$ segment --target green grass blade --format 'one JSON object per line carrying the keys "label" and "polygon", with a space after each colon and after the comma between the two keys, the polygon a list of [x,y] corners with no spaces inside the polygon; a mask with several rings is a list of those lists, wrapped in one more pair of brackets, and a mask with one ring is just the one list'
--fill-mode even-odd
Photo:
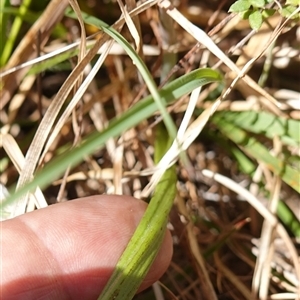
{"label": "green grass blade", "polygon": [[[12,15],[16,17],[19,17],[22,21],[27,23],[30,25],[34,24],[38,19],[41,15],[41,12],[34,12],[27,8],[26,13],[22,13],[19,8],[11,7],[5,7],[1,12],[4,16],[4,18],[10,15]],[[62,23],[57,23],[51,33],[51,35],[57,37],[64,38],[67,33],[67,31]],[[1,22],[0,24],[0,29],[1,27]],[[1,48],[1,43],[0,45],[0,50]]]}
{"label": "green grass blade", "polygon": [[277,214],[280,219],[285,226],[289,229],[296,238],[300,238],[300,223],[296,215],[286,203],[282,201],[279,201],[277,209]]}
{"label": "green grass blade", "polygon": [[13,15],[17,17],[19,17],[24,21],[30,24],[32,24],[39,18],[40,14],[41,13],[33,12],[27,9],[26,14],[21,14],[19,8],[11,7],[5,7],[1,12],[5,15]]}
{"label": "green grass blade", "polygon": [[[10,190],[11,196],[2,203],[2,207],[12,202],[20,197],[24,194],[32,190],[38,186],[42,189],[55,180],[59,178],[64,171],[68,166],[76,166],[85,156],[90,154],[94,151],[101,148],[105,143],[109,139],[117,136],[123,132],[135,126],[140,122],[151,116],[158,108],[151,95],[149,95],[129,109],[121,116],[112,120],[106,129],[101,132],[95,132],[85,139],[80,146],[58,156],[43,169],[35,174],[35,179],[14,193]],[[196,70],[177,79],[167,85],[161,90],[159,92],[163,104],[166,105],[186,94],[190,93],[194,88],[216,81],[220,81],[222,78],[219,73],[210,69],[199,69],[201,70]]]}
{"label": "green grass blade", "polygon": [[[58,51],[55,51],[33,59],[22,64],[16,67],[17,70],[23,68],[27,67],[31,67],[27,74],[28,75],[35,75],[47,70],[56,71],[60,71],[65,70],[72,71],[72,66],[69,60],[71,58],[78,55],[79,51],[78,47],[79,43],[78,44],[74,43],[63,48]],[[4,77],[12,72],[11,70],[7,70],[0,73],[0,77]],[[94,44],[90,43],[92,44],[87,45],[87,49],[91,49]],[[53,30],[61,31],[58,25]]]}
{"label": "green grass blade", "polygon": [[31,4],[31,0],[23,0],[19,9],[20,17],[16,16],[12,26],[10,30],[10,33],[8,39],[7,38],[2,54],[1,52],[0,65],[2,66],[6,63],[10,56],[14,46],[17,37],[21,28],[23,21],[22,15],[23,17],[27,12],[28,8]]}
{"label": "green grass blade", "polygon": [[227,120],[248,131],[258,134],[263,134],[271,139],[275,136],[280,137],[283,143],[293,146],[300,146],[300,121],[292,119],[275,116],[276,115],[266,112],[247,111],[243,112],[225,112],[220,115]]}
{"label": "green grass blade", "polygon": [[299,179],[300,181],[300,171],[292,168],[288,165],[282,160],[271,155],[266,147],[260,143],[253,137],[247,132],[241,129],[233,123],[229,122],[223,117],[219,115],[213,115],[212,120],[227,137],[240,146],[244,149],[247,154],[253,157],[257,160],[265,163],[268,168],[275,174],[279,176],[289,185],[298,192],[300,192]]}
{"label": "green grass blade", "polygon": [[[35,75],[47,70],[55,71],[60,70],[58,71],[65,70],[70,70],[73,68],[68,60],[73,57],[77,55],[78,55],[79,52],[78,47],[76,47],[59,54],[55,56],[42,61],[32,66],[28,72],[27,75]],[[67,67],[62,67],[62,62],[66,62],[63,65]]]}
{"label": "green grass blade", "polygon": [[236,147],[232,147],[231,152],[232,154],[235,158],[239,165],[240,170],[245,173],[250,175],[254,175],[253,174],[255,170],[255,166],[253,162],[238,148]]}
{"label": "green grass blade", "polygon": [[[168,113],[161,99],[156,85],[153,78],[144,62],[124,37],[120,33],[110,26],[104,22],[92,16],[82,12],[82,17],[85,23],[96,27],[100,29],[121,45],[137,67],[143,78],[149,90],[152,95],[154,100],[157,104],[158,109],[160,111],[169,133],[174,140],[176,137],[176,127],[171,117]],[[65,14],[69,17],[77,19],[76,15],[71,9],[67,9]]]}
{"label": "green grass blade", "polygon": [[[122,255],[109,281],[103,291],[97,300],[107,300],[111,299],[120,300],[128,300],[132,299],[150,268],[160,248],[164,236],[169,213],[173,203],[176,193],[176,185],[177,179],[175,166],[171,166],[164,174],[162,178],[156,187],[154,194],[140,223],[133,236]],[[171,139],[168,140],[168,136],[162,125],[158,125],[155,143],[155,156],[157,162],[164,155],[171,144]]]}
{"label": "green grass blade", "polygon": [[[4,13],[5,9],[10,7],[10,1],[8,0],[1,0],[0,3],[0,55],[1,57],[7,40],[8,28],[8,15]],[[0,60],[0,67],[4,65],[2,63]]]}

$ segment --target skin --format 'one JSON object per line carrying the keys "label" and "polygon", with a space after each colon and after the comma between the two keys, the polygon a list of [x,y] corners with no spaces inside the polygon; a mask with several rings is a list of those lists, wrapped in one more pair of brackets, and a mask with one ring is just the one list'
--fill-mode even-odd
{"label": "skin", "polygon": [[[53,300],[58,299],[97,299],[109,278],[119,258],[136,228],[146,208],[146,203],[131,197],[102,195],[84,198],[50,206],[6,221],[1,222],[1,243],[1,270],[0,279],[1,283],[0,294],[0,299],[31,299]],[[160,278],[167,268],[170,262],[172,254],[172,242],[170,233],[167,231],[160,251],[140,289],[144,289]]]}

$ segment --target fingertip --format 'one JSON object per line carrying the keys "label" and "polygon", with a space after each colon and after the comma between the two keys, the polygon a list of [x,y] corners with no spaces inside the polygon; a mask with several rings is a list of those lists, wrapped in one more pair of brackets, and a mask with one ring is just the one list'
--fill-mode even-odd
{"label": "fingertip", "polygon": [[[6,293],[8,299],[33,299],[42,298],[46,295],[60,295],[60,299],[94,299],[100,292],[109,278],[120,256],[126,247],[146,209],[147,204],[140,200],[126,196],[109,196],[105,195],[84,198],[55,205],[3,222],[1,239],[3,268],[2,273],[2,291]],[[172,240],[169,232],[167,231],[160,251],[141,288],[144,289],[158,279],[166,271],[172,256]],[[46,299],[58,299],[54,296]],[[26,290],[29,286],[31,287],[30,291]]]}

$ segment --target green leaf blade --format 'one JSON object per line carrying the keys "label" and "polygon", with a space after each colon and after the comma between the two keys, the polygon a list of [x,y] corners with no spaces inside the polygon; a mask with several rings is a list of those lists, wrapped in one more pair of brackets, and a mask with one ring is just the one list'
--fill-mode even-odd
{"label": "green leaf blade", "polygon": [[257,30],[259,30],[263,22],[263,20],[262,13],[260,11],[256,10],[250,14],[249,17],[249,23],[252,29]]}
{"label": "green leaf blade", "polygon": [[[166,171],[156,187],[154,194],[142,219],[127,247],[121,257],[109,281],[105,287],[98,300],[107,300],[111,299],[120,300],[129,300],[133,298],[143,280],[146,276],[161,246],[165,233],[169,213],[173,204],[176,193],[176,185],[177,179],[175,165],[166,170]],[[168,136],[166,131],[160,123],[156,128],[155,151],[156,161],[159,161],[166,152],[170,146],[172,141]]]}
{"label": "green leaf blade", "polygon": [[[151,116],[158,108],[151,95],[136,104],[128,110],[121,116],[112,120],[106,129],[101,132],[94,132],[83,141],[81,145],[56,157],[56,158],[35,175],[35,179],[14,193],[12,189],[10,189],[11,196],[6,199],[2,204],[2,208],[11,203],[26,193],[33,190],[38,186],[42,189],[60,177],[69,166],[75,166],[86,156],[101,148],[105,143],[109,139],[117,136],[130,128],[135,126],[140,122]],[[196,88],[212,82],[221,81],[222,77],[218,72],[210,69],[198,69],[200,70],[195,70],[173,81],[165,86],[159,93],[165,105],[171,104],[175,100],[189,93]]]}
{"label": "green leaf blade", "polygon": [[264,0],[250,0],[251,4],[253,7],[262,8],[266,5],[266,1]]}
{"label": "green leaf blade", "polygon": [[251,6],[251,5],[250,1],[246,0],[239,0],[237,1],[230,6],[229,11],[230,12],[243,12],[248,10]]}
{"label": "green leaf blade", "polygon": [[300,187],[299,183],[300,177],[300,171],[294,169],[290,166],[283,160],[278,158],[271,155],[268,149],[257,140],[248,133],[238,127],[233,123],[229,122],[224,118],[220,118],[220,115],[214,115],[212,119],[223,133],[225,135],[231,140],[238,145],[243,148],[246,153],[250,156],[254,158],[259,162],[263,162],[273,173],[277,175],[291,187],[299,193],[300,193]]}

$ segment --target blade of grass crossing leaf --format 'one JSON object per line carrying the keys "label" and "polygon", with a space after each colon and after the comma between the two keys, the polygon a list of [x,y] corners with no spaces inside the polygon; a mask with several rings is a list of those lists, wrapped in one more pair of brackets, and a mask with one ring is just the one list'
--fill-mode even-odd
{"label": "blade of grass crossing leaf", "polygon": [[[111,299],[122,300],[127,300],[132,299],[143,280],[147,274],[160,248],[164,236],[169,213],[174,201],[176,190],[176,185],[177,179],[175,166],[171,166],[166,172],[158,184],[148,207],[139,225],[121,257],[109,281],[98,299],[105,300]],[[155,152],[155,161],[158,162],[167,151],[171,144],[171,140],[168,136],[162,124],[156,127]]]}
{"label": "blade of grass crossing leaf", "polygon": [[[42,189],[50,183],[59,178],[59,177],[70,164],[74,166],[80,162],[84,157],[90,154],[94,151],[101,148],[109,138],[115,137],[128,129],[133,127],[143,120],[151,116],[158,108],[151,95],[149,95],[124,113],[122,116],[111,121],[106,129],[101,132],[95,132],[85,139],[80,146],[64,153],[58,156],[41,170],[36,175],[33,181],[27,184],[14,193],[10,190],[11,196],[7,198],[3,205],[3,207],[17,199],[38,186]],[[165,105],[172,103],[172,101],[190,92],[197,87],[203,85],[216,81],[220,81],[222,78],[219,73],[210,69],[200,69],[192,72],[181,77],[166,85],[163,89],[159,91],[161,97]]]}
{"label": "blade of grass crossing leaf", "polygon": [[[22,20],[30,24],[32,24],[37,20],[40,15],[41,14],[33,12],[29,10],[28,9],[25,15],[21,15],[19,9],[19,8],[10,7],[6,7],[0,12],[4,15],[9,16],[7,15],[12,15],[17,16],[22,18]],[[10,1],[8,0],[4,0],[8,2]],[[1,26],[1,22],[0,24]]]}
{"label": "blade of grass crossing leaf", "polygon": [[[121,45],[137,67],[141,74],[144,80],[147,85],[149,90],[152,95],[154,100],[157,104],[157,106],[162,115],[164,121],[171,137],[176,138],[176,127],[170,116],[167,111],[158,92],[155,82],[147,67],[136,52],[124,37],[117,31],[102,21],[96,18],[85,13],[82,13],[82,17],[87,24],[95,26],[100,29],[112,38]],[[71,10],[67,9],[65,14],[69,17],[76,19],[76,15]]]}
{"label": "blade of grass crossing leaf", "polygon": [[63,53],[36,64],[32,66],[27,75],[34,75],[42,72],[46,70],[54,71],[58,71],[67,70],[69,71],[73,68],[68,60],[73,57],[77,55],[78,55],[79,51],[78,49],[72,49]]}
{"label": "blade of grass crossing leaf", "polygon": [[298,192],[300,192],[299,180],[300,178],[300,172],[292,168],[288,165],[282,160],[275,157],[270,154],[268,149],[260,143],[253,137],[243,130],[238,127],[234,124],[227,121],[219,116],[215,116],[211,119],[227,137],[240,146],[251,156],[260,161],[266,164],[271,171],[275,174],[279,176],[289,185]]}

